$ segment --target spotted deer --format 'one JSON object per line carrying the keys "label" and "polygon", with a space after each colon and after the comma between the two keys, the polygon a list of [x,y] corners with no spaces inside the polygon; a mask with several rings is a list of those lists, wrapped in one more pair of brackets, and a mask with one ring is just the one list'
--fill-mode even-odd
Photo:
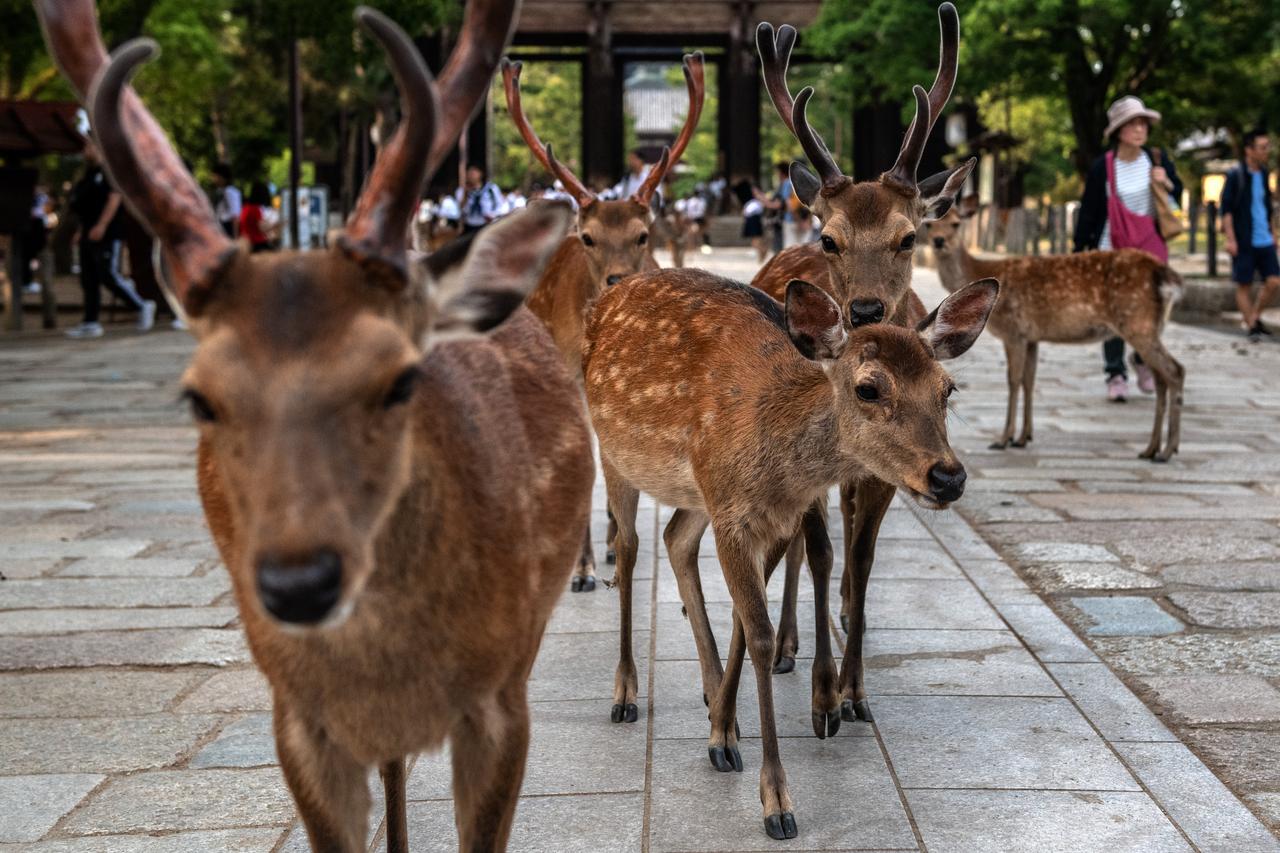
{"label": "spotted deer", "polygon": [[[995,281],[978,282],[950,297],[916,330],[883,323],[847,329],[838,306],[822,289],[799,280],[789,283],[783,305],[756,289],[695,270],[665,270],[637,275],[602,296],[587,325],[583,357],[585,388],[617,527],[617,571],[624,604],[622,652],[615,689],[615,708],[634,709],[638,687],[629,634],[629,592],[638,544],[635,522],[639,492],[677,509],[663,534],[698,650],[704,696],[710,707],[709,758],[718,772],[742,771],[736,726],[736,695],[745,652],[750,652],[757,683],[764,760],[759,781],[765,828],[774,839],[794,838],[798,833],[777,740],[772,694],[774,636],[764,593],[769,572],[794,536],[802,518],[831,485],[871,475],[910,494],[927,507],[942,509],[961,496],[966,476],[946,437],[947,399],[954,386],[938,362],[964,353],[979,334],[999,290]],[[724,670],[708,619],[698,574],[698,544],[708,524],[713,526],[718,557],[733,603],[733,633]],[[829,631],[819,630],[813,674],[822,698],[814,710],[814,726],[834,732],[840,721],[840,699]],[[828,577],[814,578],[820,628],[825,624]],[[831,568],[828,561],[813,566],[816,575]]]}
{"label": "spotted deer", "polygon": [[420,187],[457,137],[486,89],[513,25],[517,3],[471,0],[458,46],[436,87],[409,37],[380,13],[361,7],[355,17],[387,55],[402,97],[403,122],[381,151],[346,228],[330,250],[255,255],[224,237],[206,198],[127,81],[156,48],[146,40],[130,42],[107,59],[90,0],[36,0],[51,52],[88,108],[111,179],[162,245],[174,294],[185,310],[198,345],[181,381],[198,429],[197,475],[206,520],[228,571],[251,653],[272,687],[275,740],[282,769],[314,851],[364,851],[370,802],[366,770],[379,767],[385,788],[388,850],[406,852],[405,755],[450,744],[459,847],[471,851],[506,849],[530,740],[525,683],[587,518],[593,477],[588,429],[578,390],[541,323],[520,305],[570,223],[566,212],[551,207],[511,216],[478,236],[465,257],[413,257],[404,247]]}
{"label": "spotted deer", "polygon": [[[1183,288],[1178,274],[1148,253],[1133,248],[1052,256],[979,259],[970,254],[963,241],[962,223],[974,213],[968,206],[963,213],[955,208],[923,229],[933,250],[942,284],[950,291],[962,286],[967,275],[996,276],[1002,283],[1002,294],[988,325],[1004,345],[1007,363],[1008,402],[1004,431],[990,448],[1025,447],[1032,439],[1033,394],[1040,342],[1084,344],[1119,335],[1135,350],[1156,377],[1156,407],[1151,439],[1139,456],[1157,462],[1167,462],[1178,449],[1185,369],[1164,347],[1160,335]],[[1014,439],[1019,391],[1023,400],[1023,423],[1018,438]],[[1167,437],[1161,447],[1167,412]]]}
{"label": "spotted deer", "polygon": [[[850,328],[882,322],[911,328],[925,316],[925,308],[910,287],[916,232],[922,222],[945,213],[973,169],[974,159],[918,182],[917,169],[926,141],[954,87],[958,62],[959,22],[955,6],[944,2],[939,8],[940,52],[936,78],[927,94],[921,86],[913,87],[916,111],[892,168],[875,180],[855,183],[839,166],[807,118],[807,106],[815,90],[808,86],[793,99],[785,76],[797,35],[794,28],[784,24],[776,33],[768,23],[759,24],[757,40],[765,85],[777,112],[818,173],[817,177],[798,161],[792,164],[790,174],[797,196],[823,223],[820,241],[791,247],[778,254],[760,270],[751,284],[781,301],[791,280],[811,281],[836,300]],[[840,484],[840,503],[844,529],[845,567],[841,585],[841,615],[848,637],[841,673],[844,720],[872,720],[863,677],[862,650],[866,588],[873,563],[878,530],[896,490],[887,482],[866,476]],[[788,551],[786,583],[775,663],[776,672],[791,672],[798,646],[796,607],[798,574],[807,549],[808,562],[832,560],[824,497],[805,518],[805,530]]]}
{"label": "spotted deer", "polygon": [[[522,109],[520,85],[521,63],[503,59],[502,74],[509,113],[524,141],[543,168],[560,181],[578,205],[577,233],[565,237],[528,300],[529,309],[548,327],[571,374],[581,382],[581,352],[584,326],[588,311],[604,290],[631,274],[658,268],[651,251],[651,224],[660,199],[657,192],[668,170],[679,162],[698,125],[705,97],[704,55],[698,52],[683,57],[683,69],[690,103],[685,122],[672,147],[665,148],[639,189],[629,199],[601,200],[555,157],[551,146],[541,141]],[[596,589],[595,562],[588,527],[570,587],[572,592],[588,592]]]}

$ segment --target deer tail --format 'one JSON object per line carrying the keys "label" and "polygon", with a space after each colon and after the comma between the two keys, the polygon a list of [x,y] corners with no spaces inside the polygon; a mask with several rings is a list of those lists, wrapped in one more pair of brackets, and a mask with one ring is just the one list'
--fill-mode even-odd
{"label": "deer tail", "polygon": [[1163,265],[1156,268],[1154,272],[1154,281],[1162,309],[1161,324],[1162,328],[1169,320],[1174,306],[1182,297],[1184,293],[1184,286],[1182,277],[1168,265]]}

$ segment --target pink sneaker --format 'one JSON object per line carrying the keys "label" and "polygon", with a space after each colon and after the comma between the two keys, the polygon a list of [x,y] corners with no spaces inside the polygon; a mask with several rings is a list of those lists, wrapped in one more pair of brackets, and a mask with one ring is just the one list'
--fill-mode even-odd
{"label": "pink sneaker", "polygon": [[1121,403],[1127,402],[1128,391],[1127,380],[1123,375],[1118,374],[1111,377],[1107,382],[1107,393],[1109,401]]}
{"label": "pink sneaker", "polygon": [[1141,392],[1145,394],[1152,394],[1155,390],[1155,382],[1153,372],[1144,364],[1135,362],[1134,365],[1137,377],[1137,383]]}

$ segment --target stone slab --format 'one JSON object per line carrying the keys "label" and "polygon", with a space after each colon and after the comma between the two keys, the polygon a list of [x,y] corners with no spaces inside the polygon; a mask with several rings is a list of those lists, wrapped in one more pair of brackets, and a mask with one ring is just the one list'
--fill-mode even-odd
{"label": "stone slab", "polygon": [[1163,587],[1161,581],[1143,573],[1109,562],[1064,563],[1030,564],[1024,568],[1025,574],[1032,579],[1037,589],[1045,593],[1052,593],[1073,590],[1109,590],[1154,589]]}
{"label": "stone slab", "polygon": [[257,767],[274,765],[278,763],[275,745],[272,716],[269,712],[249,715],[226,725],[214,740],[202,747],[189,764],[190,768],[221,767]]}
{"label": "stone slab", "polygon": [[[530,701],[611,700],[618,657],[618,635],[616,629],[609,633],[577,634],[545,634],[530,679],[528,693]],[[640,695],[647,695],[649,631],[635,631],[633,637]]]}
{"label": "stone slab", "polygon": [[[539,797],[522,797],[518,805],[508,846],[510,850],[531,853],[640,853],[644,812],[644,795],[635,793]],[[452,801],[411,802],[408,807],[409,849],[426,853],[452,853],[459,848]]]}
{"label": "stone slab", "polygon": [[1164,569],[1160,575],[1167,584],[1183,584],[1192,586],[1211,587],[1243,591],[1248,590],[1280,590],[1280,567],[1275,562],[1266,561],[1254,563],[1172,565]]}
{"label": "stone slab", "polygon": [[1107,548],[1101,545],[1066,542],[1022,542],[1011,546],[1010,551],[1017,560],[1029,563],[1062,563],[1066,562],[1077,563],[1117,562],[1119,558]]}
{"label": "stone slab", "polygon": [[1169,853],[1192,850],[1175,827],[1146,794],[1111,792],[948,790],[908,790],[907,798],[928,850],[971,853],[1041,853],[1045,851],[1125,851],[1129,853]]}
{"label": "stone slab", "polygon": [[28,774],[69,772],[90,773],[118,773],[169,766],[186,756],[201,737],[213,730],[218,721],[217,717],[198,715],[184,716],[155,715],[144,717],[122,718],[10,719],[0,726],[0,752],[7,772]]}
{"label": "stone slab", "polygon": [[938,630],[934,631],[890,630],[870,630],[864,638],[864,664],[868,690],[872,697],[897,694],[930,695],[1062,696],[1061,691],[1014,634],[1008,631]]}
{"label": "stone slab", "polygon": [[1192,727],[1184,730],[1184,739],[1212,769],[1230,767],[1232,784],[1245,788],[1280,790],[1280,740],[1273,731],[1262,729],[1203,727]]}
{"label": "stone slab", "polygon": [[1095,643],[1098,652],[1117,668],[1139,677],[1205,673],[1233,673],[1252,674],[1270,678],[1280,677],[1280,634],[1235,635],[1199,633],[1158,638],[1144,637],[1124,637],[1096,638]]}
{"label": "stone slab", "polygon": [[236,629],[165,629],[128,632],[89,632],[65,636],[53,641],[43,637],[29,636],[0,637],[0,670],[104,666],[152,666],[198,664],[220,666],[248,662],[249,655],[242,631]]}
{"label": "stone slab", "polygon": [[5,584],[5,597],[0,598],[0,610],[43,608],[75,608],[94,607],[101,608],[207,606],[230,590],[229,578],[220,572],[205,577],[193,578],[103,578],[87,583],[77,579],[57,578],[17,580]]}
{"label": "stone slab", "polygon": [[202,561],[155,558],[133,558],[129,559],[102,557],[96,557],[76,560],[55,573],[57,577],[122,577],[127,578],[150,577],[185,577],[194,574],[200,567]]}
{"label": "stone slab", "polygon": [[1151,598],[1140,596],[1112,596],[1108,597],[1076,597],[1070,599],[1071,603],[1081,611],[1089,624],[1086,630],[1090,636],[1161,636],[1180,632],[1183,628],[1182,623],[1165,611]]}
{"label": "stone slab", "polygon": [[1175,737],[1146,705],[1134,695],[1116,675],[1103,663],[1052,663],[1046,665],[1049,671],[1108,741],[1175,741]]}
{"label": "stone slab", "polygon": [[147,607],[120,609],[66,608],[31,610],[0,610],[0,635],[54,635],[90,631],[110,631],[169,628],[222,628],[231,626],[238,619],[235,607],[191,607],[179,608]]}
{"label": "stone slab", "polygon": [[264,676],[255,668],[244,668],[214,674],[202,683],[179,703],[177,709],[178,713],[217,713],[268,710],[272,707],[270,688]]}
{"label": "stone slab", "polygon": [[[12,775],[0,776],[0,842],[30,842],[38,840],[54,827],[56,823],[104,780],[102,775],[61,773],[46,775]],[[6,755],[6,773],[12,772],[7,766]]]}
{"label": "stone slab", "polygon": [[44,841],[19,847],[0,844],[0,853],[16,853],[19,849],[24,853],[192,853],[196,851],[217,851],[221,853],[273,853],[281,837],[281,829],[241,829],[187,832],[158,836],[134,834],[124,835],[105,835]]}
{"label": "stone slab", "polygon": [[1079,712],[1065,699],[990,697],[878,696],[875,707],[876,722],[903,788],[1044,788],[1090,790],[1138,790],[1137,784]]}
{"label": "stone slab", "polygon": [[867,622],[869,629],[968,629],[997,630],[1005,628],[1003,621],[967,580],[910,580],[876,579],[868,585]]}
{"label": "stone slab", "polygon": [[175,672],[136,672],[102,669],[82,671],[58,671],[46,673],[0,673],[0,717],[88,717],[129,716],[158,713],[167,709],[174,698],[199,678],[194,674]]}
{"label": "stone slab", "polygon": [[1042,662],[1097,662],[1097,656],[1057,616],[1052,610],[1042,603],[1001,605],[1000,614]]}
{"label": "stone slab", "polygon": [[1271,629],[1280,628],[1280,592],[1217,592],[1198,591],[1185,593],[1171,593],[1168,598],[1176,606],[1185,612],[1192,622],[1205,627],[1225,629]]}
{"label": "stone slab", "polygon": [[1142,679],[1152,691],[1157,702],[1170,710],[1179,722],[1193,724],[1280,722],[1280,691],[1258,675],[1215,674],[1147,677]]}

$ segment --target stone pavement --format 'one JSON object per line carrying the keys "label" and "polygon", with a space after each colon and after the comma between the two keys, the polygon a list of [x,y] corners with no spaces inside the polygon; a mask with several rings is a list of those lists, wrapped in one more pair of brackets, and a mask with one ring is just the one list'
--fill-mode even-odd
{"label": "stone pavement", "polygon": [[[978,531],[956,513],[928,513],[898,502],[886,520],[869,608],[868,681],[877,723],[844,723],[837,738],[819,742],[810,732],[808,672],[813,636],[803,630],[797,671],[776,684],[782,752],[797,806],[800,838],[772,843],[761,830],[757,789],[760,755],[753,678],[745,675],[740,703],[745,774],[717,774],[706,759],[707,726],[693,644],[658,537],[667,510],[643,503],[636,612],[641,718],[635,725],[608,722],[616,650],[616,592],[563,596],[530,682],[535,732],[511,849],[536,851],[919,850],[1280,850],[1280,844],[1020,577],[1038,584],[1060,564],[1067,579],[1121,569],[1149,576],[1146,561],[1172,553],[1188,565],[1272,555],[1275,526],[1261,520],[1266,490],[1204,491],[1222,468],[1245,477],[1245,459],[1206,436],[1213,389],[1192,378],[1200,413],[1189,421],[1185,457],[1158,474],[1122,460],[1097,470],[1131,471],[1119,483],[1157,483],[1125,503],[1100,506],[1169,518],[1131,550],[1101,537],[1109,522],[1086,522],[1089,500],[1054,504],[1052,498],[1084,493],[1061,484],[1116,451],[1137,453],[1142,407],[1049,412],[1035,454],[1080,431],[1070,453],[1032,478],[1016,460],[1002,474],[997,460],[976,452],[1002,399],[990,377],[994,350],[987,344],[960,364],[958,442],[981,472],[966,500]],[[0,612],[0,851],[305,851],[273,754],[265,686],[252,665],[194,493],[193,432],[176,400],[177,380],[191,342],[168,330],[141,336],[114,327],[102,341],[79,342],[33,333],[0,341]],[[1248,661],[1275,660],[1277,643],[1240,646],[1235,633],[1185,630],[1215,642],[1160,651],[1160,637],[1088,639],[1124,673],[1129,660],[1175,675],[1201,667],[1249,678]],[[409,786],[413,850],[455,849],[446,756],[418,759]],[[704,583],[722,649],[731,610],[709,535],[703,550]],[[1248,428],[1261,432],[1268,398],[1261,378],[1249,386]],[[744,278],[751,273],[744,254],[715,255],[714,263]],[[1204,606],[1203,619],[1262,612],[1225,602]],[[1132,626],[1123,604],[1110,611],[1091,605],[1099,624]],[[1049,395],[1056,375],[1085,375],[1057,362],[1053,349],[1042,375]],[[1176,678],[1172,683],[1209,711],[1226,706]],[[808,579],[801,590],[802,626],[813,626]],[[596,489],[597,550],[603,552],[603,495]],[[1239,680],[1235,700],[1272,684]],[[1244,525],[1221,542],[1208,525]],[[1195,567],[1161,583],[1188,584]],[[1074,406],[1089,405],[1082,379]]]}

